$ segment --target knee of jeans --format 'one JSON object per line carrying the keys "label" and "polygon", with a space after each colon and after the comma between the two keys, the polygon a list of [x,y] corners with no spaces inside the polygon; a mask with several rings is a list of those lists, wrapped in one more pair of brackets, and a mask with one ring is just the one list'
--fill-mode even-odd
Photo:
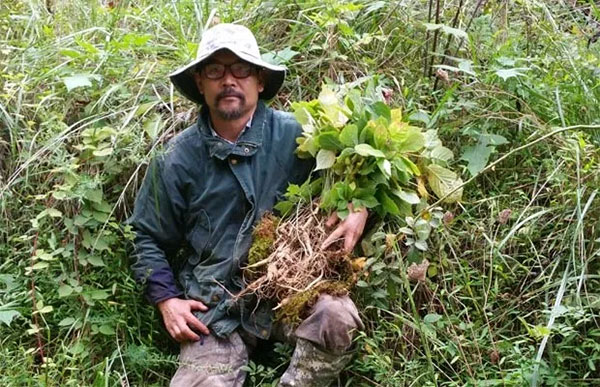
{"label": "knee of jeans", "polygon": [[349,297],[333,297],[329,295],[322,295],[313,309],[313,312],[298,329],[296,333],[297,336],[309,340],[318,344],[327,350],[336,352],[348,350],[351,346],[355,331],[364,328],[355,306]]}
{"label": "knee of jeans", "polygon": [[320,297],[315,309],[315,313],[322,313],[324,321],[328,322],[332,329],[338,327],[344,327],[352,329],[355,329],[359,327],[360,320],[358,316],[358,313],[354,304],[348,297],[335,297],[325,294]]}

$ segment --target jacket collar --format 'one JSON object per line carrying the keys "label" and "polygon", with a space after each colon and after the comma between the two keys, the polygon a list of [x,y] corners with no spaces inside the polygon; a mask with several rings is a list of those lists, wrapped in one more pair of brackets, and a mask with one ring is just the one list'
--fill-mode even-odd
{"label": "jacket collar", "polygon": [[229,155],[246,156],[250,156],[254,155],[262,144],[263,138],[263,132],[266,121],[266,107],[263,101],[259,100],[253,116],[251,126],[242,133],[235,144],[231,144],[219,137],[212,134],[209,124],[209,112],[207,107],[203,106],[200,112],[197,125],[200,134],[209,151],[210,157],[216,157],[222,160],[226,159]]}

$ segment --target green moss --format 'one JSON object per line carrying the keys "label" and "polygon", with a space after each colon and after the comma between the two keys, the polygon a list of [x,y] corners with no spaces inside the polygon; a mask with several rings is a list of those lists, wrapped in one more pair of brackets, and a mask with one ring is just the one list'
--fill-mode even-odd
{"label": "green moss", "polygon": [[298,293],[289,298],[276,313],[276,319],[285,323],[295,326],[308,317],[311,309],[317,301],[321,294],[328,294],[334,296],[343,296],[348,294],[351,287],[351,283],[344,281],[328,281],[322,283],[307,291]]}
{"label": "green moss", "polygon": [[[275,239],[277,225],[279,225],[280,219],[270,213],[265,213],[259,222],[255,227],[253,231],[253,241],[248,254],[248,265],[250,266],[263,260],[269,256],[272,251]],[[266,273],[266,265],[252,268],[245,271],[246,278],[253,279],[257,278]]]}

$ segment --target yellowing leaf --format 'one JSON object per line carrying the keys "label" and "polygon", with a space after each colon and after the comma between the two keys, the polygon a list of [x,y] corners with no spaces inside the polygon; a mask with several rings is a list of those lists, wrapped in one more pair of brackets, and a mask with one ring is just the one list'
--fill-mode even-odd
{"label": "yellowing leaf", "polygon": [[394,123],[398,123],[402,121],[402,110],[399,108],[395,108],[397,109],[391,109],[390,113],[391,115],[391,122]]}
{"label": "yellowing leaf", "polygon": [[358,271],[359,271],[363,270],[366,264],[366,258],[364,257],[353,259],[351,263],[353,270]]}
{"label": "yellowing leaf", "polygon": [[113,148],[111,147],[107,147],[99,150],[95,150],[93,151],[93,155],[97,157],[103,157],[108,156],[113,153]]}
{"label": "yellowing leaf", "polygon": [[402,126],[394,125],[389,126],[392,134],[392,138],[395,143],[395,150],[399,152],[419,152],[425,145],[425,138],[419,128],[402,123]]}
{"label": "yellowing leaf", "polygon": [[428,199],[429,195],[425,185],[425,181],[423,177],[418,177],[417,180],[417,190],[420,196],[426,199]]}
{"label": "yellowing leaf", "polygon": [[329,120],[334,127],[339,128],[343,127],[348,120],[348,116],[350,113],[346,107],[339,102],[337,97],[334,91],[327,86],[324,86],[318,98],[325,117]]}
{"label": "yellowing leaf", "polygon": [[62,212],[56,209],[52,208],[47,208],[46,210],[47,214],[51,216],[52,217],[60,217],[62,216]]}
{"label": "yellowing leaf", "polygon": [[462,184],[462,180],[454,172],[440,166],[433,164],[427,166],[427,176],[429,185],[439,199],[448,195],[444,200],[444,202],[449,203],[460,201],[462,197],[463,188],[459,188]]}
{"label": "yellowing leaf", "polygon": [[449,149],[441,145],[436,147],[430,151],[430,158],[442,161],[447,162],[453,159],[453,152]]}

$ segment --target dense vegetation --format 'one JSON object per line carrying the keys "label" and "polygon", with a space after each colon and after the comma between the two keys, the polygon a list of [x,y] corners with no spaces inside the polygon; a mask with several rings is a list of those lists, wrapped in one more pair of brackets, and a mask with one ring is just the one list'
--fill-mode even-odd
{"label": "dense vegetation", "polygon": [[[193,58],[202,29],[215,21],[243,23],[255,32],[267,59],[290,67],[287,82],[273,105],[289,111],[292,102],[316,99],[323,83],[340,84],[377,78],[377,88],[412,122],[436,132],[455,156],[448,166],[464,180],[462,203],[445,205],[443,222],[417,250],[401,230],[406,224],[377,224],[362,244],[366,270],[354,294],[368,329],[358,337],[356,357],[340,379],[347,386],[472,385],[538,385],[585,386],[600,383],[600,249],[598,192],[600,165],[600,10],[590,1],[466,1],[462,0],[348,1],[268,1],[18,0],[0,2],[0,385],[166,385],[176,366],[177,348],[162,329],[156,311],[146,303],[130,275],[131,232],[124,224],[150,156],[167,140],[194,120],[196,108],[173,90],[165,75]],[[247,385],[270,385],[284,368],[290,348],[277,345],[273,356],[250,364]],[[429,261],[425,279],[412,281],[407,274],[409,264]]]}

